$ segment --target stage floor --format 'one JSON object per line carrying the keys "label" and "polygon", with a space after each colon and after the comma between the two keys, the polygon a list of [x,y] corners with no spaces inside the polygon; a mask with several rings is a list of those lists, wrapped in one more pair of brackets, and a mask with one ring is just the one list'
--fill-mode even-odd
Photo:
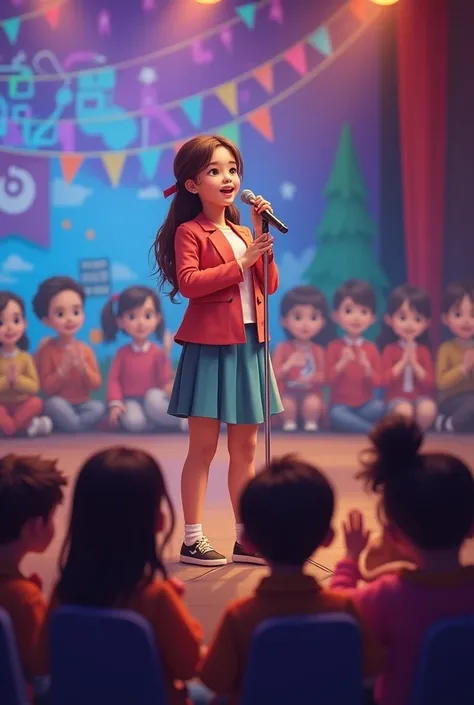
{"label": "stage floor", "polygon": [[[188,447],[186,435],[146,435],[137,437],[109,434],[93,434],[73,436],[55,436],[48,438],[2,443],[2,452],[12,451],[31,454],[39,453],[59,459],[60,466],[70,479],[65,505],[58,512],[56,538],[45,555],[27,557],[24,566],[25,572],[37,572],[43,577],[47,593],[55,579],[57,558],[66,526],[71,492],[78,467],[89,454],[105,446],[117,444],[135,445],[154,454],[163,466],[171,496],[178,513],[177,525],[168,556],[171,572],[186,583],[186,601],[193,613],[203,624],[207,640],[212,632],[227,602],[231,599],[248,594],[266,571],[263,567],[232,565],[209,569],[182,565],[177,560],[182,538],[179,491],[181,467]],[[337,499],[335,522],[336,537],[332,547],[319,551],[309,569],[321,581],[327,580],[336,561],[342,556],[343,538],[339,525],[349,509],[357,508],[363,511],[370,528],[376,531],[375,501],[353,477],[357,467],[357,455],[367,442],[363,436],[274,434],[272,440],[272,455],[294,451],[312,461],[327,473],[336,491]],[[226,555],[231,555],[234,539],[234,523],[227,490],[226,464],[227,458],[225,435],[222,435],[216,457],[211,471],[204,522],[205,531],[215,548]],[[428,438],[425,448],[456,453],[474,468],[474,436],[433,435]],[[470,541],[464,553],[465,560],[474,561],[474,541]],[[258,452],[258,465],[264,461],[264,441],[261,433]]]}

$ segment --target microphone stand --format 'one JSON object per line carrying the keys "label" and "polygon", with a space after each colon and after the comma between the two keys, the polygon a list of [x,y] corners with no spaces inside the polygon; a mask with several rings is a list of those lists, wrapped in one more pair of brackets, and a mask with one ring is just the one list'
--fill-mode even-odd
{"label": "microphone stand", "polygon": [[[264,321],[264,427],[265,449],[265,464],[268,468],[271,458],[271,425],[270,402],[270,363],[269,330],[269,316],[268,293],[268,272],[269,256],[267,251],[263,256]],[[264,218],[262,220],[262,233],[269,233],[269,222]]]}

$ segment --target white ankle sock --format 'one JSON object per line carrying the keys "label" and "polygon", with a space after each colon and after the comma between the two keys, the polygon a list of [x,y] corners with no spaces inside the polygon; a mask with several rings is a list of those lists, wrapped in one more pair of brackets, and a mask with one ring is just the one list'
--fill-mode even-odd
{"label": "white ankle sock", "polygon": [[189,546],[193,545],[195,543],[200,540],[203,536],[202,524],[185,524],[184,528],[185,530],[185,534],[184,543]]}
{"label": "white ankle sock", "polygon": [[244,524],[242,523],[236,523],[235,528],[236,526],[236,539],[237,543],[241,544],[244,532]]}

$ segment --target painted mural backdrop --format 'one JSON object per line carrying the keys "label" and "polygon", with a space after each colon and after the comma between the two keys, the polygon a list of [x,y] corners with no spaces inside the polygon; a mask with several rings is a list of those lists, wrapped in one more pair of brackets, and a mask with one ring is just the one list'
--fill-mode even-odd
{"label": "painted mural backdrop", "polygon": [[[318,286],[328,299],[350,277],[369,282],[381,308],[390,286],[377,261],[378,233],[378,84],[376,7],[361,0],[325,0],[314,4],[299,0],[260,0],[248,3],[228,2],[206,7],[190,1],[138,0],[126,3],[67,0],[11,0],[2,4],[0,28],[0,288],[20,292],[27,304],[29,334],[33,350],[51,333],[31,311],[31,301],[41,281],[55,274],[68,275],[79,281],[87,291],[86,319],[78,337],[91,346],[106,377],[111,357],[124,338],[112,344],[103,343],[99,313],[109,298],[131,285],[154,285],[148,250],[168,207],[162,191],[172,183],[172,160],[181,143],[198,132],[223,134],[239,144],[245,163],[244,187],[265,194],[290,228],[289,235],[278,237],[275,251],[281,274],[281,288],[271,302],[273,346],[285,341],[287,331],[280,322],[280,305],[285,294],[299,284]],[[182,316],[183,308],[161,297],[167,332],[174,333]],[[175,363],[180,349],[172,345],[170,355]],[[376,320],[368,332],[373,339],[379,327]]]}

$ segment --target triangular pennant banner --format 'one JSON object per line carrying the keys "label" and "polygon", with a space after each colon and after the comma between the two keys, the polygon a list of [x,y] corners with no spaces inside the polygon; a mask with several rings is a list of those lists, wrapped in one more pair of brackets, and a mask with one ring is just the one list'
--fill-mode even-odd
{"label": "triangular pennant banner", "polygon": [[239,131],[239,127],[238,123],[229,123],[218,130],[219,135],[226,138],[232,142],[239,147],[240,136]]}
{"label": "triangular pennant banner", "polygon": [[18,38],[21,21],[21,17],[13,17],[15,18],[10,18],[2,22],[2,27],[8,40],[11,45],[15,44]]}
{"label": "triangular pennant banner", "polygon": [[52,29],[58,28],[61,5],[58,5],[43,13],[48,23]]}
{"label": "triangular pennant banner", "polygon": [[237,115],[238,111],[237,86],[235,82],[230,82],[223,85],[216,89],[216,94],[217,96],[232,115]]}
{"label": "triangular pennant banner", "polygon": [[332,45],[330,35],[327,27],[323,26],[319,28],[309,37],[308,42],[315,49],[325,56],[331,55],[332,51]]}
{"label": "triangular pennant banner", "polygon": [[203,99],[201,95],[195,95],[181,101],[181,106],[184,112],[191,123],[194,127],[199,128],[201,125],[202,117],[202,113]]}
{"label": "triangular pennant banner", "polygon": [[61,169],[63,174],[64,179],[67,183],[71,183],[76,175],[84,159],[83,155],[79,154],[63,154],[60,158]]}
{"label": "triangular pennant banner", "polygon": [[150,180],[154,179],[158,165],[161,154],[160,149],[152,149],[143,151],[138,154],[139,161],[146,177]]}
{"label": "triangular pennant banner", "polygon": [[239,6],[238,5],[235,9],[236,12],[249,29],[254,29],[256,16],[257,2],[249,3]]}
{"label": "triangular pennant banner", "polygon": [[306,57],[305,48],[304,44],[297,44],[288,50],[284,55],[287,62],[301,75],[307,74],[307,64]]}
{"label": "triangular pennant banner", "polygon": [[124,165],[126,155],[122,152],[107,152],[102,155],[102,161],[112,184],[114,187],[118,186]]}
{"label": "triangular pennant banner", "polygon": [[272,64],[268,63],[261,66],[256,69],[253,74],[255,78],[259,83],[268,93],[272,93],[274,89],[274,77]]}
{"label": "triangular pennant banner", "polygon": [[248,122],[253,125],[256,130],[269,141],[274,141],[274,136],[271,115],[269,108],[264,107],[248,115]]}

